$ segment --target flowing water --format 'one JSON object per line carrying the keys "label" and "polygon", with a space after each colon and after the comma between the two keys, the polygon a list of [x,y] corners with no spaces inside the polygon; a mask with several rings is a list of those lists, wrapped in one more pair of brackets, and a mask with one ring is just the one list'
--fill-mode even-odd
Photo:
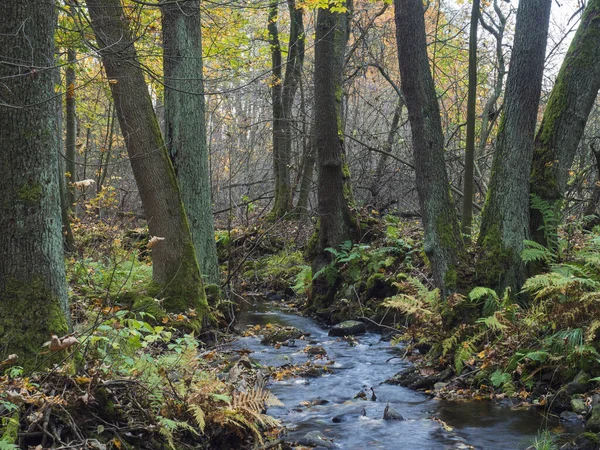
{"label": "flowing water", "polygon": [[[335,442],[337,448],[348,450],[372,449],[449,449],[472,448],[489,450],[496,449],[524,449],[529,446],[545,422],[542,416],[534,409],[513,409],[507,406],[498,406],[488,402],[464,402],[456,403],[429,399],[425,394],[402,387],[381,383],[403,369],[409,367],[410,363],[400,358],[399,350],[380,340],[380,334],[368,333],[356,337],[358,344],[353,346],[338,338],[328,336],[328,330],[312,319],[278,309],[268,303],[258,303],[250,306],[241,314],[238,329],[243,330],[249,325],[263,325],[270,323],[295,327],[310,334],[310,343],[324,347],[330,360],[334,361],[331,373],[315,378],[293,378],[283,381],[270,381],[269,388],[285,406],[269,408],[269,414],[281,420],[289,431],[286,440],[296,441],[310,431],[318,431]],[[282,346],[278,348],[260,344],[259,337],[243,337],[233,344],[236,349],[246,348],[252,351],[251,358],[264,366],[279,366],[287,364],[303,364],[310,357],[301,351],[308,341],[296,340],[294,347]],[[385,421],[381,419],[387,402],[406,419],[402,421]],[[353,399],[360,390],[372,388],[377,396],[375,401]],[[319,399],[327,402],[313,407],[302,406],[302,402]],[[449,431],[431,416],[440,419],[453,429]],[[335,417],[340,422],[335,423],[331,420]]]}

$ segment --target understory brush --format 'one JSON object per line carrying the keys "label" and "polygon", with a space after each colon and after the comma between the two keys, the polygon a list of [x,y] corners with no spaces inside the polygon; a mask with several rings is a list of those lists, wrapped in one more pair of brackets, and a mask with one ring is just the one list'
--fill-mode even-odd
{"label": "understory brush", "polygon": [[281,403],[261,385],[236,386],[220,379],[218,375],[223,369],[214,352],[202,352],[194,335],[178,333],[175,329],[151,324],[137,318],[138,314],[123,310],[114,312],[98,311],[100,318],[90,331],[80,333],[79,342],[62,364],[51,371],[24,378],[14,366],[0,376],[0,406],[5,438],[11,420],[16,419],[20,433],[11,437],[11,443],[20,447],[59,445],[84,446],[89,439],[98,442],[99,448],[126,448],[180,449],[195,445],[222,448],[243,448],[253,442],[263,442],[265,433],[278,427],[278,422],[264,413],[266,407]]}
{"label": "understory brush", "polygon": [[[59,362],[48,371],[25,373],[12,358],[0,362],[0,449],[17,448],[175,449],[194,448],[242,449],[264,444],[266,439],[278,433],[280,423],[265,413],[268,406],[281,404],[250,371],[248,376],[227,377],[232,364],[224,355],[205,346],[193,331],[196,315],[194,310],[168,314],[162,307],[160,295],[151,295],[151,268],[144,249],[123,244],[125,235],[114,234],[109,242],[102,241],[101,252],[83,248],[78,256],[70,256],[67,262],[74,332],[64,337],[52,336],[46,348],[40,348],[40,359],[56,352]],[[213,305],[209,316],[219,315],[219,305]]]}
{"label": "understory brush", "polygon": [[397,284],[399,292],[383,303],[405,316],[401,333],[395,340],[409,343],[408,352],[417,347],[425,355],[424,364],[433,367],[452,366],[456,375],[461,375],[459,387],[470,387],[478,390],[477,395],[519,396],[544,405],[548,393],[559,388],[579,372],[597,373],[600,368],[600,236],[595,232],[587,234],[572,234],[568,240],[558,240],[561,250],[553,252],[533,242],[528,242],[522,258],[528,263],[545,263],[547,270],[531,277],[523,285],[522,294],[528,301],[519,304],[509,290],[501,294],[484,287],[475,287],[468,295],[454,294],[443,300],[437,290],[431,290],[414,278]]}

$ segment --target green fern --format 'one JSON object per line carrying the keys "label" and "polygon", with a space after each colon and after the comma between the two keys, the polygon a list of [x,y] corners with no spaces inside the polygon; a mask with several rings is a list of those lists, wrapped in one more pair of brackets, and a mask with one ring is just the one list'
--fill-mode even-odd
{"label": "green fern", "polygon": [[525,247],[521,253],[521,259],[526,263],[539,262],[547,264],[551,264],[556,262],[556,253],[544,246],[534,241],[528,240],[524,240]]}
{"label": "green fern", "polygon": [[559,241],[557,230],[561,220],[560,212],[561,202],[552,203],[544,200],[532,193],[531,198],[531,208],[538,211],[542,214],[543,223],[539,229],[544,232],[544,237],[548,245],[548,249],[551,253],[555,253],[558,251]]}

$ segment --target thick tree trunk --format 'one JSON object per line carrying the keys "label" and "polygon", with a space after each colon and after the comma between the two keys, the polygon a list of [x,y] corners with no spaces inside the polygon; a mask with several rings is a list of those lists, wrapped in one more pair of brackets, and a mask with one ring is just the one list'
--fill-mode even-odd
{"label": "thick tree trunk", "polygon": [[198,260],[202,274],[209,283],[219,284],[219,275],[212,210],[212,201],[208,160],[208,147],[206,139],[205,108],[203,77],[202,47],[200,28],[200,0],[185,0],[176,2],[168,1],[162,7],[163,48],[164,54],[163,60],[165,83],[165,121],[166,141],[179,183],[182,198],[186,211]]}
{"label": "thick tree trunk", "polygon": [[290,34],[284,76],[282,68],[282,55],[277,24],[279,2],[273,0],[270,4],[268,28],[271,47],[272,65],[273,150],[273,161],[275,185],[275,199],[272,213],[275,218],[282,217],[292,209],[292,188],[290,178],[290,168],[292,145],[292,108],[295,96],[300,80],[304,57],[305,41],[302,9],[296,7],[296,0],[287,0],[290,14]]}
{"label": "thick tree trunk", "polygon": [[[534,143],[533,163],[530,180],[531,194],[548,203],[558,216],[568,179],[568,173],[581,138],[589,115],[600,88],[600,0],[590,0],[583,14],[582,20],[560,69]],[[552,246],[552,236],[556,236],[557,230],[550,224],[544,228],[543,218],[539,210],[531,209],[529,227],[532,238],[540,244]]]}
{"label": "thick tree trunk", "polygon": [[430,262],[435,284],[444,295],[455,288],[457,281],[457,267],[462,249],[462,243],[456,211],[451,197],[444,155],[444,142],[439,109],[433,80],[428,61],[423,6],[422,0],[394,0],[399,64],[402,82],[401,86],[408,111],[411,128],[418,196],[424,229],[424,250]]}
{"label": "thick tree trunk", "polygon": [[[328,9],[318,9],[315,50],[315,76],[314,80],[315,98],[315,146],[317,154],[318,178],[318,206],[319,224],[316,256],[313,262],[313,272],[327,265],[331,260],[331,255],[325,248],[336,248],[342,243],[351,239],[355,220],[349,206],[351,195],[347,185],[349,174],[345,160],[344,137],[342,115],[344,55],[349,34],[349,18],[352,8],[352,1],[346,1],[347,12],[332,12]],[[335,289],[321,276],[313,281],[313,307],[326,306],[332,299]]]}
{"label": "thick tree trunk", "polygon": [[524,240],[528,238],[529,214],[529,178],[533,153],[533,142],[540,96],[550,12],[552,0],[521,1],[518,8],[514,43],[505,93],[504,110],[500,123],[489,188],[482,216],[482,223],[479,242],[482,248],[482,256],[477,265],[477,272],[482,284],[503,290],[509,286],[516,295],[524,281],[525,273],[521,255]]}
{"label": "thick tree trunk", "polygon": [[477,79],[477,28],[480,12],[480,0],[473,0],[470,26],[469,49],[469,56],[468,79],[469,77],[467,108],[467,127],[465,157],[465,166],[463,191],[462,232],[470,240],[473,211],[474,175],[475,137],[476,107]]}
{"label": "thick tree trunk", "polygon": [[54,59],[54,33],[56,22],[55,0],[0,1],[0,46],[1,50],[0,73],[0,166],[4,169],[0,180],[0,256],[0,352],[0,361],[13,352],[19,356],[19,364],[29,370],[45,362],[37,357],[42,352],[42,345],[52,334],[63,335],[68,329],[68,306],[60,212],[58,158],[59,138],[57,132],[54,86],[55,78]]}
{"label": "thick tree trunk", "polygon": [[138,60],[130,29],[120,0],[88,0],[87,5],[102,60],[109,82],[116,112],[124,138],[136,182],[148,222],[149,231],[152,236],[166,238],[152,248],[153,264],[153,278],[160,289],[160,295],[166,298],[164,305],[169,311],[184,311],[188,308],[198,308],[201,315],[206,307],[206,299],[190,231],[174,170],[161,134],[141,67]]}

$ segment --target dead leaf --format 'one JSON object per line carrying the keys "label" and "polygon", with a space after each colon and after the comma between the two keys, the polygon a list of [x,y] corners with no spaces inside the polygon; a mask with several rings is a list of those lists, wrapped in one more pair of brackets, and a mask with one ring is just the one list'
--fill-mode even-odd
{"label": "dead leaf", "polygon": [[147,248],[150,249],[156,245],[160,242],[165,240],[165,238],[163,237],[154,236],[150,238],[147,245]]}
{"label": "dead leaf", "polygon": [[91,179],[88,179],[79,181],[75,182],[72,182],[71,185],[76,188],[82,190],[90,186],[91,185],[96,183],[95,180]]}

